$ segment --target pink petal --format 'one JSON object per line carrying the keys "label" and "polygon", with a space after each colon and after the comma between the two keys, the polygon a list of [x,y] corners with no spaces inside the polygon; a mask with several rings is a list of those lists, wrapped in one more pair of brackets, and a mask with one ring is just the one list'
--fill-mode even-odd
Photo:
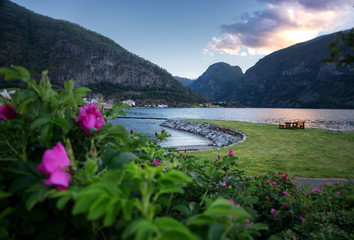
{"label": "pink petal", "polygon": [[46,150],[43,156],[42,163],[36,169],[46,174],[50,174],[58,169],[64,169],[70,165],[70,161],[68,157],[65,149],[59,141],[56,146],[49,150]]}
{"label": "pink petal", "polygon": [[68,188],[70,181],[71,177],[69,173],[63,171],[58,169],[57,171],[53,172],[52,173],[48,179],[44,180],[44,183],[47,185],[52,185],[57,187],[57,189],[61,190],[65,190]]}

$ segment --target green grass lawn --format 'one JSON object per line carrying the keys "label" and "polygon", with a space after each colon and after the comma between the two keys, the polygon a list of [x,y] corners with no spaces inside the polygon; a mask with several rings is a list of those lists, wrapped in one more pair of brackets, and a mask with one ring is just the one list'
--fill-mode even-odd
{"label": "green grass lawn", "polygon": [[247,175],[254,175],[266,173],[270,171],[276,172],[281,171],[295,177],[324,178],[348,178],[353,179],[354,175],[354,132],[332,132],[324,130],[312,129],[304,129],[295,130],[279,129],[278,126],[267,124],[260,124],[230,121],[204,120],[198,120],[238,130],[248,135],[247,141],[235,145],[229,148],[214,150],[194,152],[189,153],[199,158],[214,160],[218,155],[223,156],[228,154],[230,148],[232,148],[234,155],[238,157],[238,163],[241,170],[244,170]]}

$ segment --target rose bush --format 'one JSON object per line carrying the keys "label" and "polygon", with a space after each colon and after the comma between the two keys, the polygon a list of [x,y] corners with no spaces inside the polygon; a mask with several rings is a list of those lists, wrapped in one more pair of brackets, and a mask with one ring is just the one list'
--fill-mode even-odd
{"label": "rose bush", "polygon": [[81,100],[89,89],[83,87],[74,89],[74,81],[64,82],[64,88],[57,92],[53,88],[45,71],[38,84],[24,68],[16,66],[12,68],[0,68],[5,80],[18,79],[27,84],[27,89],[18,89],[10,98],[0,97],[1,114],[0,131],[0,238],[9,239],[198,239],[347,239],[353,238],[353,184],[343,185],[330,185],[314,190],[299,188],[296,181],[283,173],[245,177],[237,165],[237,154],[226,148],[224,156],[213,156],[209,159],[197,159],[187,153],[180,153],[171,148],[164,149],[158,144],[169,136],[164,131],[156,134],[157,141],[152,141],[145,136],[131,130],[129,135],[122,126],[110,124],[109,119],[119,114],[123,114],[128,105],[116,103],[107,112],[100,112],[99,104],[84,105]]}

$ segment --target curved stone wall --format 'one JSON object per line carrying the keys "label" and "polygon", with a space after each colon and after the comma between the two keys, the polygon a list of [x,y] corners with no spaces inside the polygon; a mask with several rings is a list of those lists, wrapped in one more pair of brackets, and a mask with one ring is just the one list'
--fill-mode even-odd
{"label": "curved stone wall", "polygon": [[223,127],[212,124],[200,122],[184,121],[169,119],[162,123],[160,126],[188,132],[197,134],[207,138],[213,142],[214,146],[219,147],[224,147],[236,144],[237,143],[246,140],[247,135],[243,133],[236,130]]}

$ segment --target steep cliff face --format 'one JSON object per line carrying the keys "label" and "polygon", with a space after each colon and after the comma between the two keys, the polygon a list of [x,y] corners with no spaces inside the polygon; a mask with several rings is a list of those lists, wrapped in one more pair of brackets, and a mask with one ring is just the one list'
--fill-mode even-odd
{"label": "steep cliff face", "polygon": [[227,63],[219,62],[221,63],[216,63],[210,66],[196,81],[192,83],[189,87],[195,90],[200,93],[207,98],[214,99],[219,101],[223,101],[227,100],[233,88],[242,77],[243,75],[241,68],[238,66],[231,66]]}
{"label": "steep cliff face", "polygon": [[12,64],[24,66],[37,76],[45,69],[49,70],[49,75],[54,84],[61,85],[63,81],[73,79],[76,86],[108,83],[119,86],[130,86],[132,91],[145,92],[154,89],[162,89],[166,93],[155,98],[168,100],[168,95],[172,94],[185,95],[181,99],[199,102],[204,101],[200,95],[185,87],[175,79],[167,71],[148,61],[129,52],[111,40],[101,35],[66,21],[57,20],[34,13],[7,0],[0,0],[0,66],[8,66]]}
{"label": "steep cliff face", "polygon": [[350,66],[337,68],[334,63],[321,64],[321,60],[330,54],[328,44],[336,39],[336,33],[316,38],[307,42],[297,44],[288,48],[277,51],[263,58],[254,66],[245,73],[244,77],[234,89],[230,97],[250,107],[300,107],[323,108],[353,108],[354,94],[354,71]]}

